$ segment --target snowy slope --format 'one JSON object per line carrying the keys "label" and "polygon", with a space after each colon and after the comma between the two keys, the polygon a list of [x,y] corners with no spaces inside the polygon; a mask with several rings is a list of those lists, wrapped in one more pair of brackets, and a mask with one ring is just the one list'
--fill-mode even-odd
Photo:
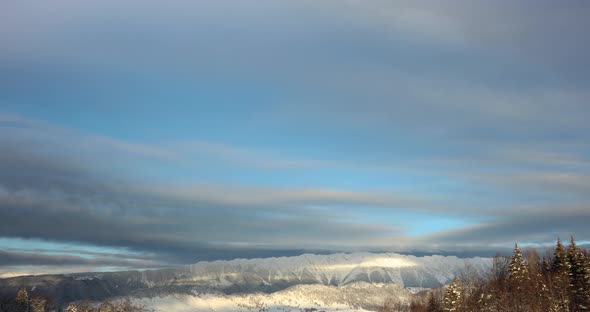
{"label": "snowy slope", "polygon": [[229,295],[223,294],[177,294],[148,298],[134,299],[135,303],[154,311],[216,311],[220,312],[241,311],[294,311],[298,312],[315,311],[354,311],[375,310],[386,302],[407,304],[411,301],[412,295],[409,291],[394,284],[370,284],[363,281],[342,286],[308,285],[297,285],[284,290],[269,294],[262,293]]}
{"label": "snowy slope", "polygon": [[373,253],[338,253],[340,254],[320,255],[306,254],[294,257],[288,257],[257,259],[239,259],[228,261],[201,262],[179,269],[186,271],[179,274],[177,278],[186,282],[203,285],[218,289],[227,289],[236,288],[241,285],[256,285],[262,288],[267,287],[303,284],[342,285],[354,282],[363,281],[371,283],[395,283],[405,287],[435,287],[447,283],[460,271],[465,268],[466,261],[478,271],[485,271],[492,261],[488,258],[473,258],[465,260],[456,257],[440,256],[432,256],[420,257],[390,253],[377,254]]}

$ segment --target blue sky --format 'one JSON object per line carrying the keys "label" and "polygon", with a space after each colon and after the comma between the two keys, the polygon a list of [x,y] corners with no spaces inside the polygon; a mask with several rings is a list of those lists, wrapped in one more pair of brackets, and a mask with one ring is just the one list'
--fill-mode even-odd
{"label": "blue sky", "polygon": [[214,259],[360,250],[469,255],[490,255],[510,248],[515,241],[534,246],[552,244],[556,237],[576,236],[580,241],[589,240],[590,201],[589,68],[590,43],[588,37],[590,6],[583,2],[523,1],[519,2],[449,1],[218,1],[212,2],[104,1],[88,3],[62,0],[49,4],[37,0],[0,4],[0,249],[0,276],[34,273],[149,268]]}

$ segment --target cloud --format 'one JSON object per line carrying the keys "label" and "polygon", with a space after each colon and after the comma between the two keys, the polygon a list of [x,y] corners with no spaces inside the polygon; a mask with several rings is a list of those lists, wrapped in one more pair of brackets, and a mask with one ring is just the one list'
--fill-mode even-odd
{"label": "cloud", "polygon": [[440,245],[453,246],[458,249],[468,249],[472,246],[490,245],[499,248],[515,242],[522,243],[532,243],[541,246],[553,245],[558,237],[564,238],[575,235],[578,239],[588,237],[590,233],[585,222],[590,216],[588,206],[566,208],[556,207],[552,209],[524,209],[482,224],[451,230],[436,234],[436,237],[430,236],[421,238],[425,241],[436,240]]}
{"label": "cloud", "polygon": [[[381,249],[475,253],[503,247],[512,235],[532,241],[553,240],[552,235],[568,231],[588,235],[581,223],[588,202],[590,155],[587,117],[590,113],[587,72],[590,44],[584,31],[589,28],[587,4],[503,3],[384,1],[336,1],[260,2],[218,1],[214,3],[172,1],[165,6],[153,1],[79,3],[71,0],[60,0],[49,6],[27,1],[0,5],[0,105],[10,111],[68,121],[72,129],[18,115],[0,114],[0,236],[34,238],[145,250],[156,253],[161,261],[177,262],[251,255],[295,254],[305,249]],[[407,234],[420,218],[458,218],[465,227],[417,238]],[[109,125],[78,132],[75,127],[98,120]],[[550,211],[567,211],[565,217]]]}
{"label": "cloud", "polygon": [[[27,2],[10,8],[16,18],[5,19],[6,31],[1,38],[10,48],[0,55],[7,94],[27,103],[29,94],[44,94],[47,102],[57,93],[66,93],[74,85],[88,96],[73,100],[88,103],[95,101],[106,111],[150,110],[149,99],[169,103],[171,110],[185,111],[177,98],[186,96],[204,112],[227,111],[227,115],[237,114],[241,122],[222,126],[246,132],[244,125],[247,120],[257,136],[276,131],[291,138],[299,136],[310,142],[319,141],[317,149],[330,145],[330,129],[347,129],[351,136],[374,140],[385,146],[405,136],[414,137],[429,148],[423,153],[443,153],[445,148],[436,148],[437,143],[455,137],[510,141],[562,141],[587,140],[588,91],[587,79],[574,79],[586,73],[573,68],[582,68],[590,47],[582,30],[587,28],[587,4],[557,5],[546,2],[534,5],[509,3],[475,4],[466,0],[439,4],[402,1],[362,1],[282,2],[264,1],[253,4],[223,1],[214,4],[173,1],[163,9],[157,4],[132,1],[126,4],[110,1],[83,5],[67,0],[48,8]],[[281,97],[270,107],[254,105],[250,114],[241,114],[249,104],[220,106],[218,102],[195,100],[196,91],[171,97],[163,94],[169,84],[193,90],[200,88],[203,81],[247,82],[271,93],[290,94],[288,100]],[[245,162],[263,167],[286,168],[307,168],[325,164],[315,158],[306,161],[268,157],[232,146],[207,142],[188,143],[186,149],[205,149],[237,165]],[[147,94],[145,99],[128,98],[118,85],[126,82],[135,85],[133,93]],[[120,146],[141,150],[159,157],[176,157],[164,151],[155,152],[148,146]],[[14,101],[13,97],[5,96],[4,103]],[[236,102],[248,101],[237,97]]]}
{"label": "cloud", "polygon": [[[128,198],[119,202],[113,199],[96,202],[69,193],[70,199],[47,199],[37,193],[27,197],[18,195],[4,196],[0,199],[2,222],[0,236],[9,237],[37,238],[133,248],[141,250],[193,253],[195,259],[208,249],[222,248],[240,245],[252,248],[279,248],[289,246],[293,249],[311,248],[320,250],[324,245],[344,246],[348,244],[356,247],[370,239],[381,241],[398,231],[388,226],[373,224],[361,224],[336,216],[331,213],[296,207],[288,211],[265,208],[251,208],[245,213],[240,206],[235,207],[212,203],[186,202],[179,205],[172,200],[141,200],[141,196]],[[141,207],[125,206],[125,202],[132,202]],[[108,196],[107,192],[95,196]],[[342,237],[347,237],[347,243],[343,242]],[[59,225],[49,227],[48,224]]]}
{"label": "cloud", "polygon": [[98,270],[103,270],[106,268],[102,267],[100,268],[92,266],[76,266],[70,265],[66,266],[59,265],[55,266],[8,266],[0,268],[0,278],[10,278],[20,276],[34,275],[55,274],[68,274],[72,273],[95,272]]}
{"label": "cloud", "polygon": [[78,266],[82,265],[98,267],[104,266],[108,266],[124,268],[138,268],[161,267],[166,265],[160,262],[145,260],[134,260],[120,259],[105,257],[86,258],[78,256],[74,256],[65,254],[41,254],[26,252],[13,252],[0,250],[0,266],[12,266],[35,265],[68,265]]}
{"label": "cloud", "polygon": [[159,256],[155,254],[120,252],[108,252],[92,251],[81,249],[74,248],[68,247],[70,248],[63,248],[58,251],[56,249],[42,248],[7,248],[3,251],[9,252],[24,253],[47,254],[53,254],[58,252],[85,257],[95,257],[110,258],[121,259],[144,260],[154,260]]}
{"label": "cloud", "polygon": [[[6,47],[0,57],[10,64],[66,64],[83,70],[98,67],[142,72],[158,70],[192,74],[196,72],[217,77],[230,73],[234,77],[246,76],[255,79],[278,78],[280,72],[288,73],[289,81],[311,79],[317,73],[332,73],[332,81],[342,75],[339,70],[350,68],[361,74],[373,68],[397,69],[407,67],[402,73],[426,71],[447,78],[457,71],[466,70],[456,60],[475,63],[472,70],[499,80],[510,81],[513,77],[503,77],[501,68],[513,65],[500,62],[500,71],[493,61],[517,58],[517,66],[549,67],[556,72],[555,79],[579,82],[583,79],[571,79],[585,74],[581,69],[590,46],[582,31],[588,27],[587,14],[590,9],[583,3],[558,5],[547,2],[533,6],[527,3],[475,3],[468,1],[454,1],[450,3],[419,3],[407,1],[321,1],[276,2],[267,1],[245,4],[238,1],[217,1],[213,3],[188,3],[184,1],[172,1],[164,8],[156,3],[132,1],[124,4],[114,1],[80,5],[74,1],[59,1],[50,7],[28,2],[17,5],[4,4],[4,12],[12,12],[3,19],[4,27],[0,37]],[[432,54],[446,62],[415,62]],[[406,51],[408,45],[420,48]],[[423,52],[428,48],[437,53]]]}
{"label": "cloud", "polygon": [[[0,237],[41,238],[46,240],[103,246],[114,246],[152,253],[156,256],[145,259],[96,253],[87,255],[95,260],[87,261],[79,255],[68,256],[66,260],[80,266],[116,264],[132,267],[160,263],[188,263],[200,260],[271,255],[292,255],[311,250],[318,251],[391,250],[417,253],[426,252],[473,254],[491,254],[515,238],[531,241],[551,241],[553,235],[568,230],[586,237],[584,223],[565,223],[573,215],[578,221],[586,218],[583,205],[568,208],[563,201],[556,201],[557,207],[568,214],[556,214],[553,207],[522,204],[486,202],[474,207],[458,197],[454,200],[429,193],[401,193],[331,189],[244,185],[188,184],[149,182],[106,166],[109,171],[92,166],[105,154],[113,164],[122,160],[129,165],[146,160],[172,164],[185,157],[186,150],[152,145],[148,148],[127,148],[134,144],[107,138],[92,141],[94,136],[54,127],[30,120],[4,117],[4,129],[0,139],[4,152],[0,159]],[[458,229],[417,237],[406,235],[401,222],[359,221],[376,212],[364,213],[365,208],[379,209],[382,216],[396,216],[409,210],[427,214],[477,216],[481,221]],[[526,180],[499,175],[497,180],[488,180],[495,175],[486,172],[483,183],[521,190],[538,184],[545,185],[537,172]],[[10,263],[38,261],[44,265],[54,265],[55,256],[42,255],[38,257],[23,251],[12,250],[4,257]],[[481,162],[495,165],[519,164],[523,156],[507,151],[502,157],[474,158],[473,167],[477,169]],[[78,141],[82,141],[85,149],[99,152],[91,157],[74,157],[79,150]],[[558,190],[551,183],[546,186],[561,195],[569,193],[570,189]],[[587,166],[582,157],[574,162],[574,166]],[[564,188],[563,179],[549,180]],[[257,167],[256,163],[245,162],[239,165]],[[38,142],[34,149],[23,142]],[[23,132],[10,131],[11,127],[28,130]],[[544,162],[545,157],[530,160]],[[481,246],[482,241],[489,245],[487,249]],[[454,172],[458,177],[466,174]]]}
{"label": "cloud", "polygon": [[[262,187],[154,187],[149,184],[134,184],[137,179],[96,171],[92,164],[100,158],[70,158],[78,143],[69,143],[70,136],[63,136],[61,131],[51,137],[51,128],[45,128],[41,137],[31,136],[36,142],[49,138],[57,153],[49,156],[30,148],[25,144],[13,144],[8,141],[17,137],[14,132],[4,132],[0,139],[4,151],[0,163],[3,169],[0,175],[0,237],[40,238],[48,240],[108,246],[118,246],[160,253],[170,261],[193,261],[204,259],[234,257],[242,255],[291,254],[304,249],[343,248],[358,246],[373,238],[378,245],[399,231],[394,227],[382,224],[357,222],[345,206],[368,205],[386,206],[409,203],[407,199],[383,196],[379,199],[372,198],[371,194],[346,191],[314,189],[286,189]],[[129,148],[120,149],[121,144],[102,144],[106,140],[88,141],[78,133],[73,138],[82,140],[87,148],[109,155],[113,163],[128,156]],[[145,154],[143,149],[132,149],[134,157],[150,159],[153,153]]]}

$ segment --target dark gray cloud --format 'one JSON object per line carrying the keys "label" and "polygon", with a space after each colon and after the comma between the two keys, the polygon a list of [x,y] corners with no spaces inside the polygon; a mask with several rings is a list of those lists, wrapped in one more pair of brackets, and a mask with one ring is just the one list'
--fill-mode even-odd
{"label": "dark gray cloud", "polygon": [[[155,254],[137,253],[106,252],[83,250],[84,249],[68,248],[64,249],[66,250],[61,250],[61,252],[71,254],[79,255],[83,257],[86,256],[93,256],[105,258],[125,259],[148,260],[153,260],[159,257]],[[6,248],[5,252],[23,253],[46,254],[50,254],[54,253],[59,252],[54,249],[42,248],[33,248],[29,249],[19,248]]]}
{"label": "dark gray cloud", "polygon": [[13,252],[0,250],[0,266],[29,266],[33,265],[74,266],[78,266],[82,265],[98,267],[105,266],[109,266],[127,268],[140,268],[159,267],[166,266],[166,264],[154,261],[138,260],[115,259],[106,257],[100,257],[86,258],[78,256],[54,254],[44,254],[25,252]]}
{"label": "dark gray cloud", "polygon": [[514,242],[541,244],[552,244],[559,236],[563,239],[568,238],[573,235],[582,240],[590,236],[590,231],[587,226],[587,222],[590,218],[590,206],[572,207],[567,208],[556,206],[548,210],[522,207],[511,214],[477,225],[453,230],[436,234],[436,237],[432,236],[423,237],[424,241],[435,240],[445,246],[454,246],[458,249],[468,249],[472,246],[492,245],[500,248]]}
{"label": "dark gray cloud", "polygon": [[[86,158],[70,159],[73,148],[69,143],[59,143],[58,154],[51,156],[43,153],[43,144],[56,144],[48,133],[52,129],[45,128],[43,138],[35,138],[40,145],[16,144],[10,142],[16,135],[0,136],[0,143],[5,151],[0,158],[0,237],[31,238],[106,246],[126,247],[131,249],[159,253],[161,258],[173,262],[193,262],[197,260],[270,255],[287,255],[300,253],[303,249],[314,250],[331,247],[344,248],[358,246],[370,239],[384,240],[399,232],[390,226],[356,222],[345,210],[336,216],[332,210],[324,211],[305,207],[312,204],[325,205],[342,205],[371,204],[375,201],[367,195],[329,190],[282,190],[247,188],[243,190],[212,188],[157,188],[134,184],[114,173],[99,173]],[[121,151],[111,146],[111,159],[118,161]],[[254,194],[263,197],[254,201],[248,196]],[[395,204],[396,200],[392,199],[380,205]],[[52,142],[40,142],[44,137]],[[274,190],[275,194],[263,194]]]}

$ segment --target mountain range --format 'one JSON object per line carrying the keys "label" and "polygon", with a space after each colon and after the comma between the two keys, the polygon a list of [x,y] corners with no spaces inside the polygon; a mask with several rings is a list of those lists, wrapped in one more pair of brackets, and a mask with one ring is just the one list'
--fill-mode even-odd
{"label": "mountain range", "polygon": [[351,285],[362,285],[366,288],[375,288],[367,285],[388,285],[395,284],[400,290],[396,292],[406,295],[410,289],[433,288],[450,282],[455,275],[466,269],[485,272],[491,264],[491,259],[478,257],[465,259],[452,256],[428,256],[420,257],[390,253],[341,253],[325,255],[304,254],[299,256],[268,258],[224,260],[198,263],[171,268],[139,271],[84,273],[14,277],[0,280],[0,296],[5,297],[12,296],[23,286],[31,293],[37,293],[50,296],[60,304],[78,300],[102,300],[115,297],[132,296],[136,298],[150,298],[174,295],[179,296],[201,296],[214,293],[218,296],[237,296],[249,294],[272,294],[280,291],[284,292],[295,287],[322,287],[332,293],[336,289],[350,289]]}

